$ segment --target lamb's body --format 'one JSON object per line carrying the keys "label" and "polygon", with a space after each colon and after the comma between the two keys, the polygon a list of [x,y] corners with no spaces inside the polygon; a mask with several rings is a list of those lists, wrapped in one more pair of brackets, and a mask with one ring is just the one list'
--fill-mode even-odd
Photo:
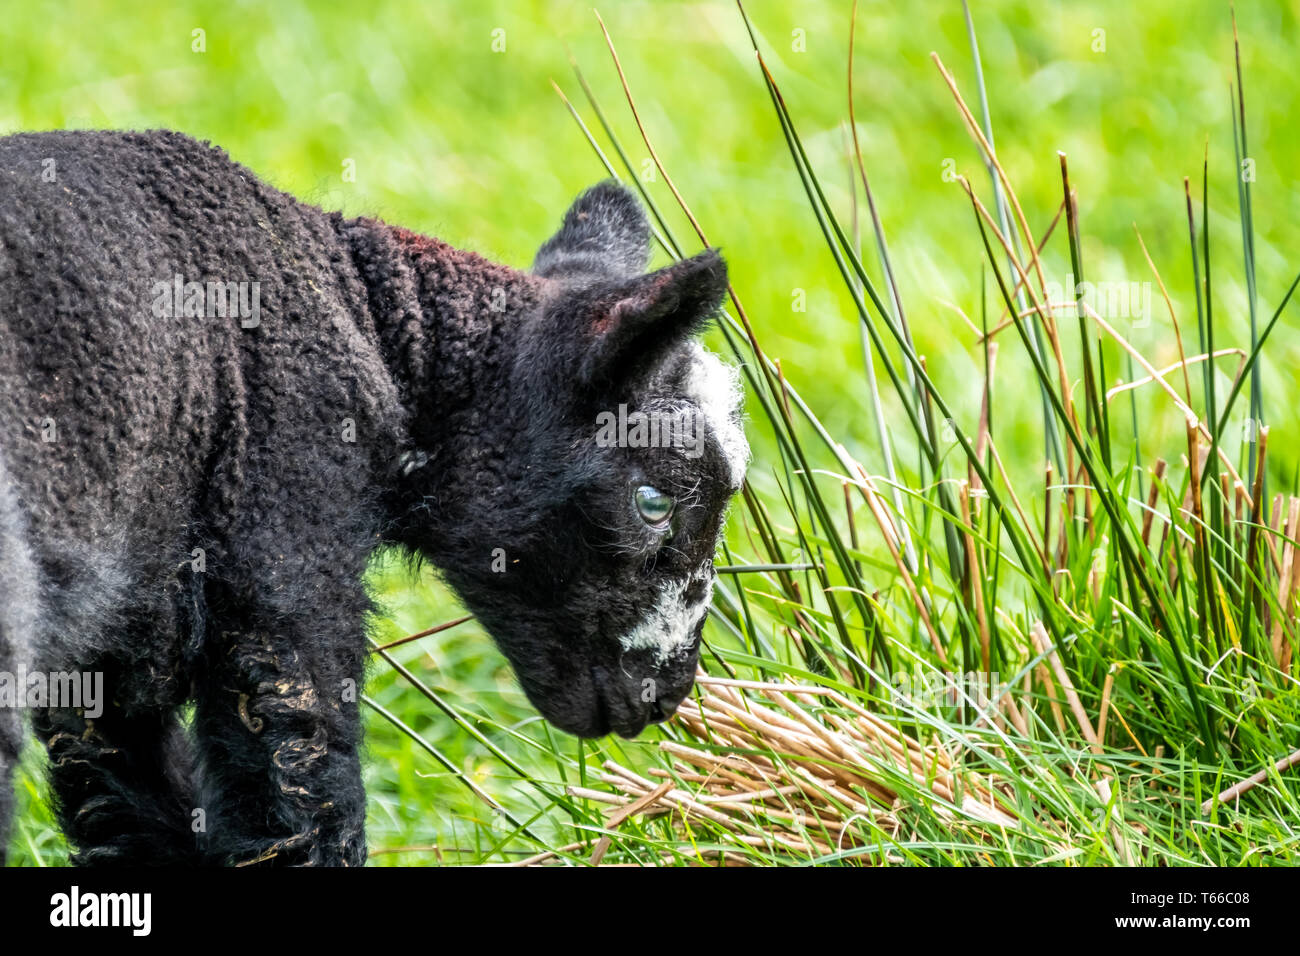
{"label": "lamb's body", "polygon": [[[333,527],[332,500],[354,500],[388,456],[378,454],[402,441],[404,425],[395,383],[384,365],[366,291],[344,240],[344,222],[268,188],[216,150],[179,135],[47,133],[0,138],[0,382],[0,450],[27,506],[45,583],[79,614],[56,634],[84,648],[88,601],[111,609],[134,603],[149,621],[174,620],[178,639],[159,666],[168,672],[184,652],[175,589],[164,590],[197,547],[205,550],[209,573],[224,579],[281,574],[288,589],[313,586],[305,569],[265,565],[272,552],[238,554],[252,537],[274,541],[290,520]],[[155,283],[172,283],[177,275],[190,282],[257,282],[260,313],[258,326],[244,329],[238,317],[159,316]],[[357,442],[343,443],[339,408],[354,409]],[[131,578],[97,579],[125,565],[138,570]],[[106,644],[126,622],[104,620]],[[237,523],[207,528],[202,519],[214,514]],[[141,689],[147,700],[167,695],[162,686]],[[333,553],[329,562],[355,563],[357,556]],[[310,563],[313,555],[294,554],[290,559]],[[54,182],[41,179],[53,161]]]}
{"label": "lamb's body", "polygon": [[[363,570],[378,546],[395,544],[434,562],[504,649],[531,698],[558,727],[589,736],[637,731],[669,715],[691,686],[712,580],[711,560],[726,503],[741,481],[745,452],[727,373],[689,340],[722,299],[726,272],[715,251],[644,276],[650,231],[634,198],[609,183],[583,194],[527,274],[377,221],[323,212],[269,187],[218,150],[176,133],[43,133],[0,138],[0,672],[102,672],[105,698],[102,717],[55,705],[33,711],[33,725],[48,747],[59,817],[82,862],[359,863],[365,859],[358,703],[365,655]],[[592,443],[593,414],[621,403],[702,412],[712,442],[684,458],[681,449],[600,448]],[[0,853],[22,723],[0,695]],[[668,501],[672,522],[637,516],[637,493]],[[195,702],[193,734],[180,728],[179,707]]]}
{"label": "lamb's body", "polygon": [[[362,572],[376,545],[401,536],[400,505],[391,499],[402,450],[437,444],[416,432],[423,422],[453,423],[475,390],[462,380],[420,417],[407,411],[427,370],[459,350],[490,350],[492,329],[477,322],[495,288],[523,295],[537,280],[374,222],[325,213],[268,187],[217,149],[178,134],[46,133],[0,138],[0,478],[0,608],[38,610],[36,627],[6,627],[0,634],[29,646],[9,649],[0,670],[103,671],[114,707],[85,734],[80,723],[52,711],[37,718],[38,731],[50,738],[56,786],[62,762],[71,773],[89,748],[99,753],[157,732],[198,689],[198,723],[227,720],[242,694],[248,723],[268,725],[250,743],[275,757],[283,772],[247,779],[264,754],[243,754],[229,731],[198,734],[219,749],[202,755],[207,775],[239,779],[238,807],[213,806],[181,786],[170,806],[133,805],[121,779],[103,779],[110,800],[66,824],[89,853],[116,853],[127,838],[164,854],[191,831],[193,809],[202,809],[219,859],[266,848],[267,836],[302,830],[299,819],[257,824],[257,803],[283,808],[274,792],[310,783],[300,802],[309,809],[322,793],[335,796],[339,840],[356,840],[362,794],[347,791],[356,767],[306,774],[316,757],[356,761],[356,703],[364,656]],[[158,283],[257,282],[256,316],[161,316]],[[448,280],[436,336],[421,316],[420,300],[436,298]],[[17,746],[15,713],[8,713],[0,762],[11,764]],[[361,860],[364,847],[335,845],[318,852],[321,859]],[[308,708],[294,698],[336,687],[332,708]],[[167,759],[119,769],[126,778],[163,773]],[[260,687],[272,673],[287,675],[289,687]],[[117,816],[124,809],[143,825],[131,833]],[[377,318],[371,297],[390,298]],[[189,768],[171,768],[179,784]]]}

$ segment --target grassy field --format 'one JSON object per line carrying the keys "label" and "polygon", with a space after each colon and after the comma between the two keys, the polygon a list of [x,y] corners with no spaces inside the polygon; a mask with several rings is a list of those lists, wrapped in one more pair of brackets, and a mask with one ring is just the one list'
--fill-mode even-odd
{"label": "grassy field", "polygon": [[[1201,803],[1292,752],[1300,739],[1290,582],[1295,525],[1272,496],[1296,491],[1298,320],[1283,312],[1229,416],[1224,413],[1242,359],[1281,304],[1297,270],[1295,9],[1264,2],[1239,9],[1251,228],[1243,233],[1232,22],[1225,2],[979,3],[972,11],[983,67],[977,74],[960,3],[861,3],[852,65],[857,139],[889,250],[888,281],[852,157],[847,82],[850,4],[749,2],[745,11],[784,108],[775,105],[735,3],[619,2],[600,7],[662,170],[650,156],[589,3],[378,2],[361,16],[343,3],[27,4],[0,18],[0,124],[4,129],[172,127],[212,140],[277,186],[324,207],[377,215],[523,268],[576,192],[608,172],[551,84],[563,90],[618,174],[640,185],[663,213],[662,234],[689,254],[701,243],[664,181],[666,168],[711,242],[724,248],[739,302],[710,344],[747,362],[754,465],[718,564],[774,567],[725,577],[707,635],[707,670],[754,686],[706,685],[683,719],[634,741],[583,743],[552,731],[532,713],[499,653],[471,621],[376,658],[368,691],[369,838],[374,865],[517,861],[550,850],[553,860],[624,862],[1297,863],[1298,771],[1279,771],[1225,807]],[[1151,307],[1099,323],[1058,309],[1059,364],[1038,319],[1000,331],[993,375],[977,327],[997,325],[1015,281],[992,227],[1000,218],[989,171],[930,52],[936,52],[980,123],[982,81],[1000,163],[1037,242],[1062,208],[1061,150],[1078,200],[1042,249],[1042,274],[1145,288]],[[376,640],[386,642],[460,616],[455,602],[432,577],[413,582],[393,563],[376,567],[375,585],[391,612]],[[43,801],[36,755],[29,751],[10,859],[33,866],[67,862]],[[1191,445],[1181,401],[1207,423],[1243,484],[1224,496]],[[1098,392],[1181,360],[1171,309],[1187,355],[1241,349],[1106,401]],[[1251,402],[1269,428],[1262,494],[1251,482]],[[994,704],[941,680],[972,672],[1001,675]],[[657,793],[647,812],[609,821],[608,806]],[[991,212],[982,234],[960,176]],[[799,698],[769,686],[787,677],[817,691]],[[744,790],[755,804],[741,813],[716,808]],[[881,336],[870,370],[863,361],[865,329]],[[608,131],[582,91],[570,55],[599,103]]]}

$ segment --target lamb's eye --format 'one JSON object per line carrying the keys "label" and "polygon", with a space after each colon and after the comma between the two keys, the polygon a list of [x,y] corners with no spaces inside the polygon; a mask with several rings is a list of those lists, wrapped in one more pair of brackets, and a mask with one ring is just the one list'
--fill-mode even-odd
{"label": "lamb's eye", "polygon": [[639,514],[647,524],[656,529],[661,529],[667,525],[672,516],[675,503],[673,498],[648,485],[643,485],[636,489],[634,497],[636,507]]}

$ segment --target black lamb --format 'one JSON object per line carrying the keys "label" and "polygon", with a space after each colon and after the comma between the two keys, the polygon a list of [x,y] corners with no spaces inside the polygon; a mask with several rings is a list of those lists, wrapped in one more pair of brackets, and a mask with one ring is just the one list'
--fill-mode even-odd
{"label": "black lamb", "polygon": [[[361,579],[376,550],[394,546],[435,565],[504,651],[530,700],[554,725],[579,736],[632,735],[672,713],[691,688],[714,576],[712,561],[728,500],[741,485],[747,456],[734,373],[694,341],[725,296],[726,267],[715,249],[647,275],[650,231],[637,199],[611,181],[579,197],[526,273],[395,226],[320,210],[266,185],[220,150],[177,133],[51,132],[0,137],[0,842],[12,813],[11,780],[27,713],[48,750],[52,791],[76,863],[361,864],[366,859],[358,702],[374,609]],[[56,699],[60,674],[102,677],[104,698],[93,706]],[[192,702],[192,727],[179,715]]]}

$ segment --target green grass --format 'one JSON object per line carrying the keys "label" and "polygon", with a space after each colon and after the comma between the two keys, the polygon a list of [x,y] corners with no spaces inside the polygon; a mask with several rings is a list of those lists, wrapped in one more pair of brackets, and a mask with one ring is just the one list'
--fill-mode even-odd
{"label": "green grass", "polygon": [[[707,233],[727,253],[738,298],[711,344],[745,363],[755,460],[718,563],[774,568],[724,575],[706,635],[711,674],[828,687],[930,750],[929,773],[910,773],[864,745],[808,762],[772,738],[746,750],[710,722],[717,690],[699,691],[699,721],[681,720],[636,740],[582,743],[550,730],[528,707],[499,655],[472,622],[408,644],[375,661],[367,690],[369,835],[374,864],[499,862],[557,849],[553,860],[588,861],[605,834],[604,862],[1233,864],[1297,862],[1297,770],[1276,774],[1229,806],[1201,802],[1295,750],[1300,732],[1294,663],[1278,667],[1271,625],[1300,653],[1267,542],[1284,558],[1288,544],[1271,513],[1272,494],[1295,491],[1296,340],[1284,311],[1248,377],[1231,357],[1167,376],[1250,485],[1250,457],[1240,429],[1252,406],[1270,427],[1263,520],[1224,502],[1208,465],[1193,509],[1185,416],[1154,384],[1106,401],[1104,390],[1143,371],[1072,302],[1057,314],[1063,375],[1039,320],[1002,330],[994,363],[969,326],[995,326],[1017,281],[992,227],[1003,222],[987,170],[929,53],[937,50],[979,122],[984,83],[999,155],[1037,242],[1063,202],[1058,149],[1066,151],[1078,209],[1061,218],[1041,254],[1047,280],[1153,281],[1132,228],[1136,223],[1173,301],[1187,355],[1231,346],[1251,353],[1300,267],[1291,249],[1300,192],[1289,176],[1295,141],[1294,14],[1262,5],[1241,12],[1244,114],[1228,91],[1237,82],[1228,9],[1222,4],[982,4],[975,13],[983,70],[977,74],[961,6],[868,4],[858,13],[854,81],[858,142],[888,243],[889,281],[846,133],[848,12],[839,5],[750,4],[752,35],[732,3],[621,3],[602,10],[654,149]],[[383,4],[358,24],[339,6],[286,3],[267,7],[160,7],[157,16],[123,20],[92,4],[48,31],[49,10],[22,8],[0,25],[6,64],[0,118],[6,128],[167,125],[210,137],[283,188],[327,206],[378,214],[523,267],[573,194],[606,170],[548,81],[557,81],[616,173],[639,184],[662,215],[663,257],[701,245],[639,134],[597,22],[582,4]],[[722,822],[701,810],[726,787],[697,781],[658,747],[663,740],[747,762],[802,787]],[[409,582],[394,564],[376,569],[376,586],[392,611],[375,640],[383,643],[460,615],[435,581]],[[28,757],[11,859],[29,864],[64,862]],[[570,792],[639,793],[609,762],[655,782],[667,773],[682,795],[675,813],[636,814],[606,830],[606,802]],[[993,719],[981,698],[897,692],[961,672],[997,671],[1016,710]],[[1115,330],[1156,368],[1179,361],[1179,343],[1157,287],[1150,318]],[[936,747],[946,751],[958,792],[992,786],[1010,826],[975,820],[932,788]],[[846,716],[845,704],[800,700],[804,717],[825,729]],[[981,227],[961,183],[944,172],[961,173],[992,215]],[[1255,175],[1248,194],[1236,174],[1244,131]],[[1084,717],[1072,709],[1045,646],[1052,643]],[[984,396],[1000,468],[978,438]],[[1106,737],[1092,748],[1083,727],[1096,730],[1109,677]],[[565,59],[567,43],[601,109],[598,114]],[[207,29],[208,53],[190,53],[190,30]],[[339,178],[346,157],[356,159],[356,183]],[[505,53],[490,50],[495,28],[506,30]],[[1191,176],[1192,237],[1182,176]]]}

